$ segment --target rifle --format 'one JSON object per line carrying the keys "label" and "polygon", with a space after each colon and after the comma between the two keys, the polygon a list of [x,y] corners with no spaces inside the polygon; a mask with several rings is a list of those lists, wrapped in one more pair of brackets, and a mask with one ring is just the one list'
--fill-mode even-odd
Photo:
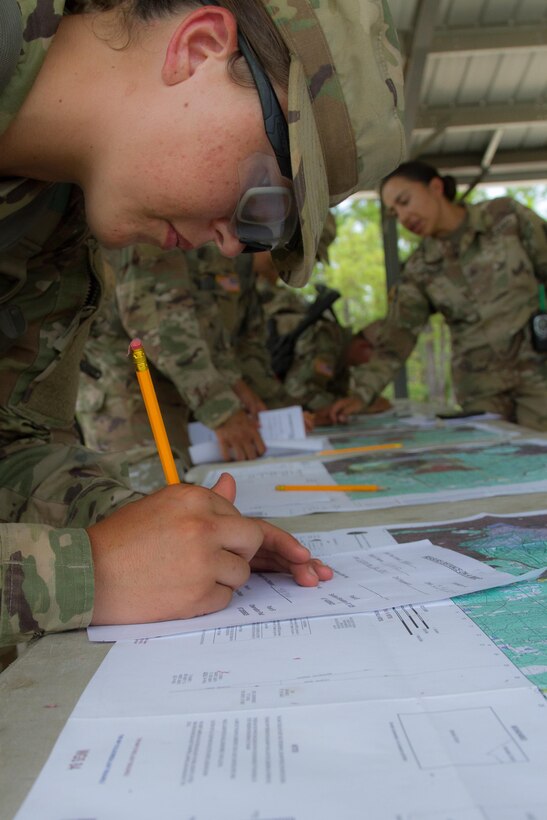
{"label": "rifle", "polygon": [[272,367],[276,375],[283,380],[290,368],[294,357],[294,351],[297,340],[306,329],[316,323],[326,311],[330,310],[336,321],[336,317],[331,307],[341,295],[337,290],[328,288],[323,285],[317,286],[318,294],[314,302],[310,304],[304,316],[297,326],[291,332],[282,335],[277,332],[275,317],[271,317],[268,322],[268,337],[267,346],[270,351]]}

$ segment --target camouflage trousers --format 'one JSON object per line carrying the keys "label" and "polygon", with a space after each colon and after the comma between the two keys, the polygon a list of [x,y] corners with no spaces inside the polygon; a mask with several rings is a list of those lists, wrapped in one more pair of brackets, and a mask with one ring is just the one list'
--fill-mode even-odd
{"label": "camouflage trousers", "polygon": [[0,449],[0,521],[11,523],[31,523],[38,522],[55,527],[85,527],[102,519],[116,509],[143,496],[131,488],[125,463],[118,459],[91,451],[76,443],[45,443],[28,441],[11,444]]}
{"label": "camouflage trousers", "polygon": [[507,356],[497,358],[492,352],[492,348],[480,348],[461,360],[454,362],[453,373],[455,392],[465,412],[480,411],[499,413],[504,419],[535,430],[547,431],[547,354],[536,353],[526,337],[516,349]]}

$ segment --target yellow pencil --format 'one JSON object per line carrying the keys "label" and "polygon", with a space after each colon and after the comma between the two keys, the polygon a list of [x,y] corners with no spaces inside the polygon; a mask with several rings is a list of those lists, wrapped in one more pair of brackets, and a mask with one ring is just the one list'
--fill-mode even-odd
{"label": "yellow pencil", "polygon": [[278,491],[334,491],[357,492],[371,492],[383,490],[385,488],[375,485],[358,484],[354,485],[278,485],[274,488]]}
{"label": "yellow pencil", "polygon": [[180,480],[177,471],[154,388],[145,352],[141,340],[136,338],[131,341],[129,348],[136,370],[137,377],[152,431],[165,477],[168,484],[179,484]]}
{"label": "yellow pencil", "polygon": [[394,449],[403,447],[403,443],[390,443],[386,444],[371,445],[335,449],[330,449],[319,451],[318,454],[322,456],[327,455],[336,455],[344,453],[351,453]]}

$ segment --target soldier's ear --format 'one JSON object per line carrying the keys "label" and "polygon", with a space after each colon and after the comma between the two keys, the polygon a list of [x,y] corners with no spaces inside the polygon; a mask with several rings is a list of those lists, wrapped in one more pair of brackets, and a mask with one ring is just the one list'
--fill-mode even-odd
{"label": "soldier's ear", "polygon": [[167,48],[162,71],[162,79],[168,85],[173,85],[190,77],[209,59],[216,59],[225,62],[237,49],[237,23],[232,13],[223,7],[205,6],[187,14],[171,36]]}
{"label": "soldier's ear", "polygon": [[437,198],[444,197],[444,184],[441,178],[436,176],[431,179],[428,185],[430,192]]}

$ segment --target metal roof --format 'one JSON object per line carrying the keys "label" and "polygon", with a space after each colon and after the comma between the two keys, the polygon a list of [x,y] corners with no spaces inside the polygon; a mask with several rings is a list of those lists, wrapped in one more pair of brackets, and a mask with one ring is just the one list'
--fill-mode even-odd
{"label": "metal roof", "polygon": [[547,0],[389,0],[405,60],[406,110],[408,157],[422,159],[455,176],[460,183],[547,180]]}

